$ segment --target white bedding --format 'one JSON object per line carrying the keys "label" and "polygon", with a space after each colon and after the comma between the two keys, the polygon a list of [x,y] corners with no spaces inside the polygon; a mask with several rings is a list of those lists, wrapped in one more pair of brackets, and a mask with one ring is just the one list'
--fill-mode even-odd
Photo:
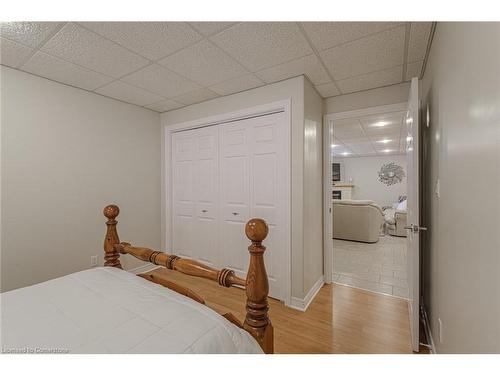
{"label": "white bedding", "polygon": [[261,349],[249,333],[237,327],[209,308],[168,289],[116,268],[102,267],[76,273],[28,287],[1,294],[1,342],[2,352],[58,352],[81,353],[262,353]]}

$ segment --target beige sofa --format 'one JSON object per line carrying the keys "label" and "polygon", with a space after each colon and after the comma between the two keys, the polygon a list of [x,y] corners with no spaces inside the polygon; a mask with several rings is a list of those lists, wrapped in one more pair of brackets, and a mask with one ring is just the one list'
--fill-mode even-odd
{"label": "beige sofa", "polygon": [[372,201],[366,200],[333,200],[333,238],[338,239],[349,240],[363,242],[374,243],[378,241],[380,236],[381,228],[384,222],[384,216],[381,208]]}

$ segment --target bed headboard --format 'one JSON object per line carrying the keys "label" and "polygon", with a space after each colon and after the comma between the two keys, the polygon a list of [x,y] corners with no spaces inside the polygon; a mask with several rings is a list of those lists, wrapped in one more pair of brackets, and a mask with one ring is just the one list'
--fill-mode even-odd
{"label": "bed headboard", "polygon": [[[268,226],[264,220],[256,218],[250,220],[246,223],[245,230],[246,235],[251,242],[248,248],[250,255],[250,260],[246,279],[239,278],[235,275],[234,271],[226,268],[219,270],[209,267],[202,263],[189,259],[184,259],[178,256],[142,247],[137,247],[125,242],[120,242],[116,228],[117,224],[116,218],[120,211],[117,205],[107,205],[102,212],[107,219],[107,230],[104,243],[105,261],[104,265],[113,267],[122,268],[120,261],[120,254],[129,254],[141,260],[189,275],[212,280],[225,287],[239,286],[246,289],[246,315],[244,323],[240,325],[254,337],[265,353],[273,353],[274,349],[273,340],[273,327],[268,315],[269,306],[268,299],[269,285],[263,256],[266,249],[262,244],[268,233]],[[165,279],[165,283],[157,282],[168,287],[168,281]],[[233,316],[229,319],[237,325]]]}

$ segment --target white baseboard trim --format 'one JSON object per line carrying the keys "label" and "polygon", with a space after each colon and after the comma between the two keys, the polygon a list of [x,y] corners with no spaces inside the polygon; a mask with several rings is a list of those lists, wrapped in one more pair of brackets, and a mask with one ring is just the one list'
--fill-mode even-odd
{"label": "white baseboard trim", "polygon": [[431,354],[437,354],[437,353],[430,328],[430,326],[427,313],[425,309],[426,308],[423,308],[424,328],[425,334],[430,347]]}
{"label": "white baseboard trim", "polygon": [[154,264],[148,263],[141,266],[132,269],[126,270],[129,272],[136,274],[138,274],[151,271],[155,269],[161,267],[159,266]]}
{"label": "white baseboard trim", "polygon": [[324,284],[324,278],[322,275],[315,283],[303,299],[291,296],[291,303],[289,307],[301,311],[306,311],[310,304],[313,300],[321,288]]}

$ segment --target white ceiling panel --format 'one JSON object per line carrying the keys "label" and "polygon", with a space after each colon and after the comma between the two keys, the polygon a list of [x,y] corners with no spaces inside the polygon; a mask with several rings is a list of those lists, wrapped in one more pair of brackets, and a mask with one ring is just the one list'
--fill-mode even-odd
{"label": "white ceiling panel", "polygon": [[339,80],[375,71],[386,69],[403,64],[405,33],[405,26],[395,28],[385,31],[336,47],[321,52],[321,57],[335,79]]}
{"label": "white ceiling panel", "polygon": [[199,85],[168,70],[160,65],[153,64],[122,78],[123,81],[130,83],[134,85],[163,96],[167,98],[171,98],[200,88]]}
{"label": "white ceiling panel", "polygon": [[174,100],[185,105],[189,105],[205,101],[213,98],[218,97],[218,94],[210,90],[205,88],[201,88],[191,92],[175,97]]}
{"label": "white ceiling panel", "polygon": [[334,122],[333,131],[335,137],[341,140],[347,139],[362,138],[366,136],[360,123],[356,120],[352,120],[348,123],[344,120],[341,122]]}
{"label": "white ceiling panel", "polygon": [[[400,83],[422,73],[432,26],[429,22],[234,22],[16,22],[0,24],[1,64],[22,70],[60,82],[91,91],[117,80],[162,97],[157,102],[148,104],[149,108],[162,112],[222,95],[228,95],[305,74],[324,98]],[[345,133],[351,138],[359,138],[355,129]],[[122,95],[132,98],[137,94],[130,89]],[[109,88],[110,95],[119,95],[113,89],[117,84]]]}
{"label": "white ceiling panel", "polygon": [[[338,153],[338,156],[345,156],[341,153],[347,149],[353,152],[352,156],[356,157],[377,155],[396,154],[405,153],[401,148],[400,137],[401,132],[404,112],[391,112],[371,116],[357,117],[334,121],[333,129],[335,142],[342,146],[341,148],[335,147],[332,151]],[[353,132],[352,129],[356,129],[362,127],[362,131]],[[380,125],[385,126],[375,126],[375,124]]]}
{"label": "white ceiling panel", "polygon": [[40,49],[45,52],[71,62],[95,71],[118,78],[139,68],[147,64],[148,60],[100,36],[73,23],[69,23],[63,27],[60,31]]}
{"label": "white ceiling panel", "polygon": [[337,81],[337,85],[344,94],[359,91],[395,84],[401,82],[403,67],[401,66],[396,67],[380,71],[369,73]]}
{"label": "white ceiling panel", "polygon": [[371,135],[369,138],[374,145],[396,147],[398,148],[400,135],[396,133],[391,133],[393,134],[386,133],[386,134]]}
{"label": "white ceiling panel", "polygon": [[209,86],[243,75],[248,74],[248,71],[244,68],[235,60],[214,44],[207,40],[204,40],[198,43],[159,61],[160,64],[175,72],[204,86]]}
{"label": "white ceiling panel", "polygon": [[324,99],[325,98],[340,95],[340,92],[337,87],[335,83],[331,82],[332,83],[328,83],[320,85],[316,85],[315,87],[316,89]]}
{"label": "white ceiling panel", "polygon": [[253,72],[305,56],[313,53],[313,50],[295,23],[285,22],[248,22],[238,24],[229,28],[210,38],[214,42],[242,64]]}
{"label": "white ceiling panel", "polygon": [[380,137],[378,136],[393,138],[398,136],[400,132],[400,125],[386,125],[388,126],[380,127],[369,127],[365,128],[365,133],[370,137]]}
{"label": "white ceiling panel", "polygon": [[18,43],[2,38],[0,38],[0,64],[16,68],[25,63],[34,50],[30,48]]}
{"label": "white ceiling panel", "polygon": [[323,50],[373,34],[388,29],[393,28],[402,23],[392,22],[304,22],[302,24],[313,45],[319,50]]}
{"label": "white ceiling panel", "polygon": [[409,81],[414,77],[420,77],[421,72],[423,63],[423,61],[417,61],[419,62],[415,62],[407,64],[407,68],[405,77],[405,81]]}
{"label": "white ceiling panel", "polygon": [[327,83],[330,81],[330,77],[324,68],[316,55],[312,54],[304,57],[257,72],[256,75],[267,83],[271,83],[303,74],[307,76],[312,83],[316,85]]}
{"label": "white ceiling panel", "polygon": [[342,145],[338,146],[340,147],[335,147],[332,151],[332,155],[335,157],[350,157],[357,156],[351,149],[346,146]]}
{"label": "white ceiling panel", "polygon": [[38,48],[42,42],[43,42],[59,29],[64,24],[59,22],[7,22],[3,23],[0,23],[0,35],[4,38],[12,40],[32,48]]}
{"label": "white ceiling panel", "polygon": [[252,74],[248,74],[243,76],[231,79],[209,87],[213,91],[221,95],[227,95],[238,92],[261,86],[264,84],[259,78]]}
{"label": "white ceiling panel", "polygon": [[36,52],[22,68],[26,71],[36,75],[44,77],[52,80],[88,90],[93,90],[114,80],[113,78],[84,68],[66,61],[57,58],[39,51]]}
{"label": "white ceiling panel", "polygon": [[404,112],[402,111],[400,112],[393,112],[375,115],[367,116],[360,117],[361,124],[363,125],[365,129],[373,125],[383,121],[385,125],[402,125],[404,117]]}
{"label": "white ceiling panel", "polygon": [[176,102],[172,100],[168,99],[164,100],[156,103],[145,106],[146,108],[159,112],[164,112],[179,108],[184,106],[184,104]]}
{"label": "white ceiling panel", "polygon": [[161,96],[151,93],[141,89],[120,81],[116,81],[107,85],[95,90],[95,92],[117,99],[130,103],[142,106],[150,104],[155,103],[163,99]]}
{"label": "white ceiling panel", "polygon": [[190,22],[189,24],[197,30],[197,31],[206,36],[209,36],[217,33],[235,24],[235,22]]}
{"label": "white ceiling panel", "polygon": [[432,22],[412,22],[410,27],[410,31],[408,51],[408,62],[412,62],[424,60],[426,52],[430,34],[432,26]]}
{"label": "white ceiling panel", "polygon": [[202,39],[203,36],[186,23],[180,22],[86,22],[80,24],[111,40],[151,60],[156,60],[171,54],[196,42]]}
{"label": "white ceiling panel", "polygon": [[375,154],[376,152],[371,142],[367,141],[368,142],[364,142],[348,143],[347,145],[353,152],[359,155],[368,155]]}

